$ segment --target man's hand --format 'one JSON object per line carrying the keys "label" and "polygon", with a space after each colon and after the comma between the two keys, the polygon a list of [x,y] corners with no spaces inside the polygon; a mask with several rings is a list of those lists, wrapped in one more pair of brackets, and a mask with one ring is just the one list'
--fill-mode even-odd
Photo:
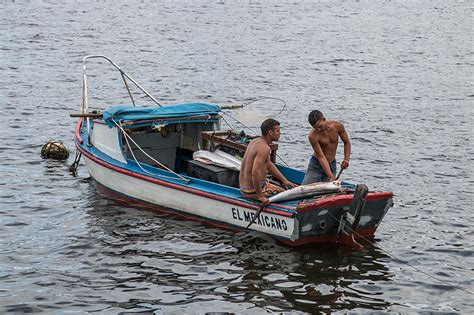
{"label": "man's hand", "polygon": [[349,161],[347,160],[343,160],[341,163],[341,168],[344,169],[348,168],[349,166]]}
{"label": "man's hand", "polygon": [[260,200],[262,206],[267,206],[265,205],[269,204],[269,199],[267,197],[263,196],[259,197],[258,196],[259,202]]}
{"label": "man's hand", "polygon": [[328,181],[330,182],[335,181],[335,177],[332,175],[328,177],[330,179]]}
{"label": "man's hand", "polygon": [[282,183],[286,189],[288,189],[293,188],[298,186],[298,185],[294,183],[287,180],[283,180],[285,181],[282,181]]}

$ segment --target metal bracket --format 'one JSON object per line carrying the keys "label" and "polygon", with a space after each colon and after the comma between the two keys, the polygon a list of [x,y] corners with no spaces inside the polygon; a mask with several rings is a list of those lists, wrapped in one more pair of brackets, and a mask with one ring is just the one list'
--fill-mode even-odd
{"label": "metal bracket", "polygon": [[368,187],[362,184],[357,186],[355,190],[353,198],[349,209],[344,209],[344,213],[342,214],[339,222],[339,226],[337,231],[338,237],[338,242],[343,244],[352,246],[358,248],[363,248],[354,238],[354,234],[359,224],[360,218],[365,205],[368,193]]}

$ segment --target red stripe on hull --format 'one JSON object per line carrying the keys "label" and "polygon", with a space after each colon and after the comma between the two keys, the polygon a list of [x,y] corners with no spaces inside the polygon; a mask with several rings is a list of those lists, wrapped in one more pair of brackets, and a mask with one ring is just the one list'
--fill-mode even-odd
{"label": "red stripe on hull", "polygon": [[[316,243],[334,243],[334,244],[338,243],[338,236],[334,234],[326,234],[328,235],[312,236],[304,236],[299,239],[294,241],[288,240],[279,239],[278,241],[286,245],[291,246],[303,246]],[[360,239],[369,237],[373,236],[377,228],[378,227],[371,227],[369,228],[357,229],[354,235],[355,239]]]}
{"label": "red stripe on hull", "polygon": [[[340,206],[350,205],[352,201],[353,195],[342,195],[315,201],[307,203],[302,203],[298,204],[297,209],[298,212],[303,212],[314,211],[315,209]],[[393,197],[393,192],[370,192],[367,196],[367,201],[387,200]]]}

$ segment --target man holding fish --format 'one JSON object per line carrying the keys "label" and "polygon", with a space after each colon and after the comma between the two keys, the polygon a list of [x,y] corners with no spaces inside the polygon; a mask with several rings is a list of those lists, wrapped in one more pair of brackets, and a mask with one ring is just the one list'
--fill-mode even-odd
{"label": "man holding fish", "polygon": [[280,123],[276,120],[268,117],[261,125],[261,131],[262,135],[258,138],[251,141],[247,148],[242,161],[240,174],[239,176],[240,190],[243,195],[248,198],[260,201],[264,205],[268,203],[268,197],[273,194],[283,192],[282,188],[276,185],[269,183],[266,179],[267,171],[277,179],[286,187],[296,187],[297,185],[287,180],[274,164],[270,161],[270,144],[274,141],[278,141],[280,134]]}
{"label": "man holding fish", "polygon": [[312,110],[308,117],[308,121],[313,128],[308,135],[309,140],[314,152],[310,159],[307,171],[302,184],[304,185],[317,182],[322,182],[327,181],[331,182],[335,180],[336,168],[336,151],[340,137],[344,144],[344,159],[341,164],[341,170],[349,167],[349,162],[351,150],[351,145],[349,137],[345,130],[344,125],[340,122],[333,120],[326,120],[322,112],[318,110]]}

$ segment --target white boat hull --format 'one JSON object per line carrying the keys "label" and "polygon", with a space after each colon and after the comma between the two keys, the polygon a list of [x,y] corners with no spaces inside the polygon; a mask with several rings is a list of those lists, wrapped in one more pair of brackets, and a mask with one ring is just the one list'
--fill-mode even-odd
{"label": "white boat hull", "polygon": [[[104,166],[86,157],[85,162],[92,178],[105,187],[114,191],[139,200],[152,204],[168,208],[203,218],[206,220],[215,221],[221,224],[224,223],[231,226],[245,229],[257,211],[247,207],[233,205],[233,204],[166,186],[125,174]],[[296,239],[298,234],[298,223],[296,219],[269,213],[261,213],[259,217],[251,227],[252,230],[268,234],[290,240]]]}

